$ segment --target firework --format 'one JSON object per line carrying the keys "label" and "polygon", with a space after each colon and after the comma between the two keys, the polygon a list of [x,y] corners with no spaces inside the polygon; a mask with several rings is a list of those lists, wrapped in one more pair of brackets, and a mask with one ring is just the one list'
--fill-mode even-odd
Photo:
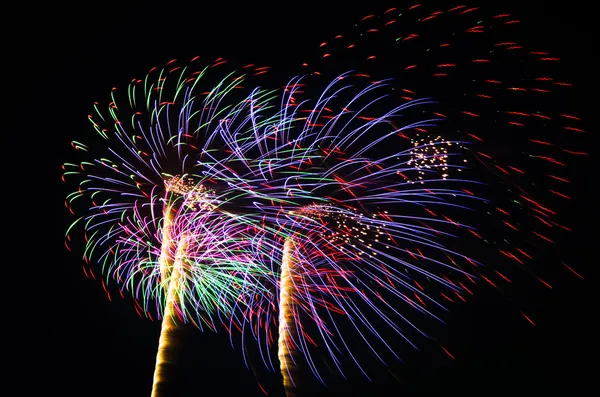
{"label": "firework", "polygon": [[[401,137],[405,132],[432,124],[436,119],[423,119],[397,128],[398,120],[420,107],[432,105],[428,99],[398,102],[389,96],[391,85],[384,82],[372,84],[348,72],[333,80],[315,101],[298,99],[305,87],[300,79],[294,79],[284,87],[282,105],[262,135],[228,141],[228,155],[207,167],[206,176],[228,187],[221,192],[224,202],[234,204],[244,223],[251,225],[258,251],[252,256],[280,275],[277,284],[244,304],[249,309],[240,321],[251,323],[247,328],[265,351],[263,357],[270,366],[269,346],[275,343],[269,326],[278,325],[278,358],[287,391],[290,395],[294,384],[292,373],[299,359],[308,364],[315,375],[321,377],[308,347],[319,338],[335,363],[339,354],[354,354],[345,342],[333,316],[341,314],[357,332],[385,342],[368,318],[372,313],[401,337],[406,337],[398,323],[418,330],[393,300],[398,299],[420,313],[431,316],[444,305],[417,288],[419,277],[431,280],[448,295],[464,293],[464,289],[456,285],[444,275],[474,277],[477,261],[436,241],[436,234],[450,238],[449,228],[469,226],[454,221],[434,219],[425,212],[440,207],[467,211],[466,203],[480,199],[450,185],[464,187],[477,182],[452,177],[464,168],[464,143],[435,138],[406,145]],[[390,212],[397,207],[403,207],[400,215]],[[317,335],[310,336],[309,329],[315,327]],[[263,285],[278,280],[271,276]],[[424,263],[412,263],[418,256]]]}
{"label": "firework", "polygon": [[[462,6],[433,11],[418,5],[405,10],[393,9],[363,18],[352,31],[342,33],[321,44],[322,56],[303,64],[309,76],[285,85],[279,118],[264,134],[230,148],[236,155],[215,164],[214,178],[228,181],[245,207],[249,222],[263,227],[272,269],[280,268],[279,293],[264,294],[245,320],[253,323],[252,334],[263,348],[274,343],[269,326],[279,329],[278,356],[286,390],[291,394],[293,369],[300,359],[322,381],[319,368],[310,351],[326,352],[335,368],[342,371],[341,356],[350,357],[367,377],[354,353],[362,348],[348,342],[351,338],[363,344],[378,360],[385,362],[381,349],[398,358],[389,338],[402,339],[414,346],[409,334],[426,334],[417,325],[416,312],[437,319],[453,303],[466,301],[479,281],[503,290],[523,268],[544,286],[552,288],[545,268],[555,264],[578,276],[571,266],[561,262],[559,241],[569,229],[561,215],[571,199],[568,165],[588,154],[578,149],[584,131],[577,116],[569,111],[570,82],[555,65],[559,58],[541,49],[527,49],[519,31],[520,21],[510,15]],[[338,74],[338,66],[356,71]],[[261,337],[258,325],[268,328]],[[224,168],[224,164],[236,170],[234,174]],[[524,311],[523,318],[535,323]]]}
{"label": "firework", "polygon": [[132,294],[137,312],[151,318],[163,318],[152,395],[159,395],[168,387],[169,375],[172,370],[179,323],[191,323],[200,328],[216,329],[215,325],[240,307],[240,295],[257,293],[260,283],[251,278],[267,270],[251,258],[249,240],[245,235],[247,226],[237,220],[236,215],[216,208],[223,204],[219,193],[202,174],[201,167],[205,157],[212,158],[210,144],[224,134],[239,133],[261,127],[257,117],[269,93],[257,90],[243,90],[244,76],[263,74],[267,69],[247,66],[206,88],[204,81],[213,81],[212,73],[226,61],[218,60],[206,67],[192,70],[194,62],[182,69],[170,61],[163,69],[153,69],[144,80],[133,79],[122,98],[114,88],[107,112],[101,112],[99,102],[94,105],[97,114],[88,117],[100,137],[88,145],[78,142],[71,144],[84,155],[79,163],[65,163],[63,180],[79,182],[78,189],[67,196],[66,206],[74,214],[83,214],[68,228],[66,242],[70,250],[71,231],[79,227],[84,231],[84,273],[96,279],[94,265],[100,265],[103,275],[102,285],[109,297],[114,281],[122,297],[125,292]]}

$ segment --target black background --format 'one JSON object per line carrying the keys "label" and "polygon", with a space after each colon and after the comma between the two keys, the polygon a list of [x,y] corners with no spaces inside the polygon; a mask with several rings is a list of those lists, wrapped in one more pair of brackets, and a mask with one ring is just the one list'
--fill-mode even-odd
{"label": "black background", "polygon": [[[129,303],[107,301],[100,285],[84,277],[78,258],[65,250],[62,237],[68,221],[59,169],[69,152],[69,141],[90,128],[87,119],[91,103],[115,84],[123,85],[130,77],[142,75],[151,67],[174,58],[188,58],[194,55],[273,63],[313,50],[319,42],[369,12],[368,3],[351,6],[346,3],[316,7],[302,3],[254,4],[141,4],[136,8],[107,3],[84,3],[69,5],[54,4],[30,9],[12,31],[18,58],[28,72],[20,91],[26,95],[26,112],[19,124],[27,130],[15,134],[24,147],[21,163],[28,164],[26,189],[42,193],[20,203],[27,215],[16,227],[20,249],[25,255],[14,265],[25,268],[23,287],[19,287],[19,310],[27,319],[17,325],[24,342],[17,344],[19,376],[6,381],[19,392],[7,395],[37,395],[41,392],[59,396],[149,396],[160,324],[139,318]],[[591,383],[592,347],[593,231],[587,231],[592,204],[592,187],[583,187],[576,197],[580,204],[575,221],[580,223],[577,246],[570,255],[587,280],[567,279],[551,292],[536,292],[538,327],[531,327],[516,310],[493,291],[481,293],[473,303],[459,308],[446,326],[444,339],[449,342],[456,361],[434,349],[408,355],[405,363],[395,365],[397,380],[383,371],[372,384],[361,378],[331,384],[327,390],[317,384],[307,395],[365,396],[394,395],[582,395]],[[594,91],[591,11],[576,2],[558,4],[525,1],[506,5],[529,24],[531,36],[552,44],[581,83],[582,115],[592,107],[583,98]],[[234,352],[223,334],[199,333],[191,338],[181,379],[187,391],[185,396],[263,396],[252,372],[245,368],[239,352]],[[258,379],[271,395],[282,395],[277,374]]]}

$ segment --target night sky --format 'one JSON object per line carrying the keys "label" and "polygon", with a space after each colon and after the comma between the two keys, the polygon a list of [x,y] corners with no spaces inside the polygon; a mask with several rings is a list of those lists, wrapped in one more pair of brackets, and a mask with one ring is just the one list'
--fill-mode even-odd
{"label": "night sky", "polygon": [[[27,267],[34,290],[25,292],[28,307],[22,310],[27,321],[16,326],[23,332],[22,379],[13,381],[19,395],[94,396],[150,396],[160,324],[138,317],[129,300],[108,302],[100,284],[83,276],[79,257],[65,250],[62,239],[70,218],[62,203],[68,190],[60,181],[60,165],[70,157],[70,141],[92,131],[87,118],[93,102],[107,93],[113,85],[124,85],[132,77],[142,76],[151,67],[175,58],[190,58],[195,55],[277,65],[315,49],[317,44],[369,12],[368,6],[313,8],[294,2],[293,6],[213,5],[209,8],[166,5],[126,9],[106,3],[89,3],[80,9],[54,5],[36,10],[21,28],[35,37],[18,49],[28,58],[32,70],[26,92],[29,101],[35,102],[22,124],[31,131],[18,131],[19,139],[29,136],[39,152],[31,162],[43,185],[44,200],[33,205],[35,232],[30,224],[19,226],[21,239],[39,241],[24,248],[27,260],[16,265]],[[580,230],[567,244],[570,260],[587,279],[583,281],[571,276],[559,281],[553,290],[531,289],[531,305],[538,327],[527,324],[513,303],[491,289],[482,289],[471,304],[457,306],[448,323],[435,331],[457,358],[452,360],[435,346],[425,346],[419,354],[407,350],[404,363],[391,363],[395,378],[382,367],[375,367],[374,384],[359,376],[345,382],[334,378],[327,389],[306,376],[305,394],[330,396],[497,395],[581,395],[590,383],[592,335],[592,238],[590,215],[594,178],[577,191],[572,224]],[[259,382],[271,396],[283,396],[279,375],[261,372],[257,378],[244,365],[239,351],[232,351],[226,335],[190,331],[180,375],[182,396],[262,396]],[[582,97],[591,93],[591,28],[585,10],[554,5],[539,9],[541,2],[526,2],[539,8],[524,9],[516,4],[507,6],[529,23],[531,36],[551,43],[580,81]],[[583,99],[581,114],[590,111]],[[582,170],[582,175],[592,175],[592,170]]]}

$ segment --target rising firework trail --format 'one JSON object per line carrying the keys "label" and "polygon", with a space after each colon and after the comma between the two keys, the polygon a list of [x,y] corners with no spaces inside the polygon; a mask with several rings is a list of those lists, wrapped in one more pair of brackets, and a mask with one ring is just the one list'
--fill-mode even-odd
{"label": "rising firework trail", "polygon": [[[162,321],[152,389],[152,397],[159,397],[169,394],[170,384],[176,371],[176,353],[180,348],[179,344],[183,334],[178,326],[176,319],[181,307],[184,307],[180,293],[186,289],[181,282],[186,280],[185,274],[184,261],[188,256],[187,249],[190,236],[187,231],[173,234],[173,223],[177,215],[173,202],[164,205],[161,252],[158,259],[161,278],[167,285],[163,287],[166,292],[166,299]],[[203,211],[212,210],[211,193],[204,185],[194,183],[192,178],[186,178],[177,175],[165,181],[166,191],[186,198],[184,205]]]}
{"label": "rising firework trail", "polygon": [[292,276],[295,263],[293,238],[289,238],[284,242],[281,270],[281,274],[279,284],[280,293],[279,316],[279,330],[278,353],[280,364],[280,368],[283,379],[283,383],[287,396],[293,396],[294,383],[292,373],[294,365],[293,354],[293,339],[296,333],[293,318],[293,296],[295,292],[294,284]]}

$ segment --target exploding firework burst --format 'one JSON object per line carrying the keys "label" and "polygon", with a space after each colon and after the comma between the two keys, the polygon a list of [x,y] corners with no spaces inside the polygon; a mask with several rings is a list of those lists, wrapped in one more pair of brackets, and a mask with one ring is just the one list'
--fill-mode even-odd
{"label": "exploding firework burst", "polygon": [[[262,280],[262,285],[275,284],[252,297],[245,295],[244,307],[249,308],[239,317],[231,316],[230,330],[249,322],[245,329],[258,340],[268,365],[272,365],[269,349],[278,338],[280,366],[287,386],[293,386],[291,374],[295,355],[308,364],[315,375],[321,377],[318,367],[311,359],[311,345],[316,346],[318,338],[341,371],[338,355],[354,355],[341,332],[350,325],[370,347],[379,342],[396,355],[377,329],[385,326],[411,343],[402,327],[421,332],[412,322],[405,310],[435,317],[438,310],[445,310],[441,297],[462,296],[468,289],[452,281],[459,275],[468,281],[475,277],[478,262],[462,252],[443,246],[442,237],[452,238],[452,228],[470,226],[448,219],[436,219],[427,213],[438,209],[453,208],[457,211],[468,211],[467,203],[482,200],[461,189],[477,182],[451,176],[464,168],[465,143],[436,137],[407,144],[403,136],[411,130],[435,124],[436,119],[424,119],[397,128],[398,120],[418,108],[432,105],[427,99],[398,103],[389,96],[391,85],[381,82],[373,84],[350,72],[338,77],[322,91],[318,101],[301,100],[302,79],[293,79],[283,90],[283,106],[270,117],[270,125],[260,134],[225,140],[225,149],[213,152],[213,162],[205,165],[204,177],[220,186],[221,209],[235,208],[238,222],[248,225],[254,246],[253,257],[280,276]],[[428,280],[441,291],[437,298],[422,291]],[[272,326],[278,326],[279,337],[274,339]],[[382,321],[383,326],[373,327],[373,321]],[[315,336],[308,329],[316,327]]]}
{"label": "exploding firework burst", "polygon": [[193,70],[194,62],[182,69],[170,62],[162,69],[153,69],[144,80],[133,79],[122,98],[114,88],[107,112],[101,112],[99,102],[94,105],[97,114],[88,117],[101,139],[91,146],[74,141],[72,146],[84,155],[79,163],[65,163],[63,180],[78,184],[77,190],[67,196],[66,205],[72,213],[82,215],[68,228],[66,242],[70,249],[71,232],[78,228],[84,231],[84,273],[96,279],[94,266],[100,264],[103,275],[102,284],[109,298],[113,282],[121,296],[126,292],[133,296],[138,313],[163,319],[153,394],[158,396],[168,381],[177,324],[192,323],[200,328],[216,329],[215,323],[219,323],[240,307],[240,296],[260,292],[260,282],[252,278],[268,270],[251,258],[251,240],[246,235],[247,225],[237,219],[236,215],[220,209],[223,200],[218,191],[202,174],[203,156],[212,157],[210,144],[219,142],[223,130],[235,135],[260,127],[260,109],[271,93],[243,88],[244,75],[261,75],[267,69],[248,66],[207,87],[205,81],[213,82],[211,73],[226,61],[218,60],[207,67]]}

